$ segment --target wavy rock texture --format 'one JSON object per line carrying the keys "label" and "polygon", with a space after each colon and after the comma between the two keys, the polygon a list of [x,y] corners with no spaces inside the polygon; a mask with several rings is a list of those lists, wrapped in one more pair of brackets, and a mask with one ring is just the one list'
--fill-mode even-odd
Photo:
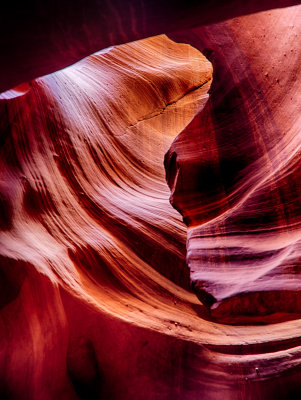
{"label": "wavy rock texture", "polygon": [[[213,63],[215,74],[210,99],[205,107],[175,140],[166,159],[167,176],[172,190],[171,202],[182,213],[188,226],[187,260],[191,273],[191,279],[201,299],[211,306],[213,315],[220,319],[241,322],[253,317],[257,321],[278,320],[294,317],[301,312],[300,292],[301,284],[299,271],[300,261],[300,238],[301,194],[299,184],[301,180],[300,157],[300,50],[294,39],[300,36],[300,10],[292,8],[281,12],[263,13],[256,17],[261,29],[254,23],[254,16],[244,17],[207,28],[193,30],[187,35],[174,35],[179,40],[187,40],[204,52]],[[265,42],[265,56],[260,58],[261,46]]]}
{"label": "wavy rock texture", "polygon": [[[94,345],[101,346],[103,339],[85,340],[84,349],[77,343],[74,350],[68,350],[67,317],[73,319],[74,307],[66,311],[59,293],[58,285],[96,308],[99,313],[98,319],[104,318],[103,313],[162,331],[169,331],[171,320],[176,319],[179,307],[190,313],[196,299],[188,291],[189,279],[185,265],[185,229],[178,214],[169,204],[169,191],[165,181],[163,158],[176,134],[184,128],[206,100],[212,74],[211,64],[198,51],[187,45],[178,45],[164,36],[106,50],[94,55],[70,68],[37,80],[23,90],[19,88],[3,93],[1,103],[2,141],[1,154],[1,248],[3,283],[2,301],[3,311],[3,340],[7,340],[2,360],[5,375],[3,393],[10,398],[19,398],[25,391],[27,398],[54,398],[56,392],[49,392],[48,375],[52,368],[63,371],[56,385],[64,385],[67,373],[64,368],[65,351],[70,351],[69,372],[75,381],[87,378],[93,389],[94,374],[99,385],[98,373],[94,371],[99,353],[93,351]],[[92,332],[80,332],[78,341]],[[77,335],[77,326],[70,338],[71,343]],[[121,395],[122,386],[117,388],[116,399]],[[22,308],[24,312],[11,309],[14,305]],[[43,362],[43,356],[49,357],[52,363]],[[65,387],[52,390],[71,392]],[[90,362],[92,371],[84,372]],[[91,318],[84,318],[84,324],[90,323]],[[76,355],[84,359],[81,366]],[[10,362],[6,361],[9,356],[17,360]],[[110,388],[109,397],[115,392]],[[19,347],[25,347],[24,355]]]}
{"label": "wavy rock texture", "polygon": [[[0,163],[0,397],[4,399],[217,400],[300,398],[300,284],[298,251],[300,153],[300,51],[296,40],[299,34],[300,9],[298,7],[270,11],[188,30],[179,30],[272,7],[283,7],[294,2],[213,2],[209,11],[204,3],[175,7],[168,14],[168,6],[130,2],[129,13],[111,28],[111,34],[97,36],[98,6],[82,18],[80,1],[69,14],[63,1],[61,19],[48,19],[52,23],[43,25],[46,7],[38,9],[39,23],[31,26],[31,15],[20,26],[25,32],[18,43],[15,34],[8,35],[8,58],[1,65],[8,81],[2,84],[3,91],[47,72],[52,72],[99,48],[165,31],[178,30],[169,37],[161,36],[100,51],[72,67],[18,86],[0,95],[1,135]],[[171,203],[183,216],[188,227],[186,268],[186,228],[179,213],[170,206],[162,159],[165,155],[166,176],[171,189]],[[44,30],[43,53],[40,40],[33,42],[32,26],[36,33]],[[110,31],[108,24],[115,18],[100,27],[101,33]],[[57,32],[70,33],[57,42]],[[190,278],[199,299],[190,291]],[[74,27],[85,26],[75,34]],[[213,76],[209,99],[207,93]]]}

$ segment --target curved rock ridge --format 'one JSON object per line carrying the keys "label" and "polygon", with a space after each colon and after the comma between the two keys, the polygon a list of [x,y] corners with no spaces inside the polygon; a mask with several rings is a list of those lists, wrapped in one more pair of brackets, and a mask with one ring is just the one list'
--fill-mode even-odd
{"label": "curved rock ridge", "polygon": [[[103,391],[111,398],[124,398],[133,398],[129,387],[135,388],[130,372],[131,365],[143,383],[144,375],[149,381],[149,399],[153,398],[157,379],[153,374],[152,354],[161,354],[168,348],[179,356],[183,344],[177,345],[173,336],[197,342],[223,342],[223,334],[210,338],[214,328],[209,323],[201,324],[198,312],[202,313],[202,306],[189,290],[189,279],[185,264],[185,244],[186,230],[179,215],[169,204],[169,190],[165,182],[163,158],[173,139],[189,122],[206,100],[212,73],[212,66],[198,51],[187,45],[176,44],[163,36],[111,49],[92,56],[75,66],[32,82],[28,91],[20,96],[8,96],[0,100],[1,120],[1,194],[0,213],[1,289],[1,373],[0,398],[16,399],[85,398],[81,390],[93,393]],[[151,343],[143,358],[145,365],[140,372],[135,355],[128,354],[129,336],[144,350],[145,342]],[[112,370],[126,377],[115,389],[111,384]],[[169,357],[160,368],[168,375],[171,361]],[[171,392],[170,382],[162,380],[167,399]],[[140,331],[136,326],[148,328]]]}
{"label": "curved rock ridge", "polygon": [[[148,400],[268,400],[299,399],[301,395],[300,343],[301,319],[278,322],[298,316],[298,239],[298,154],[300,117],[298,48],[296,44],[299,8],[272,11],[174,34],[172,38],[192,45],[177,44],[163,36],[104,50],[69,68],[29,83],[27,87],[13,89],[0,99],[1,129],[0,178],[0,399],[31,400],[73,399]],[[217,21],[261,9],[294,3],[289,1],[259,2],[212,2],[208,14],[196,15],[188,2],[168,13],[158,13],[155,19],[145,17],[144,3],[152,8],[155,2],[134,2],[127,8],[134,17],[122,19],[113,27],[97,24],[76,31],[76,40],[68,45],[73,36],[64,20],[69,16],[77,29],[78,2],[51,25],[50,36],[56,47],[52,61],[45,56],[49,50],[49,41],[38,58],[30,51],[27,59],[11,68],[8,88],[21,82],[25,76],[36,77],[47,63],[48,72],[88,51],[87,37],[92,40],[95,26],[107,33],[108,45],[116,43],[116,29],[123,42],[152,30],[170,30],[169,20],[178,28]],[[178,213],[168,203],[169,194],[162,163],[164,154],[180,131],[166,158],[167,175],[172,191],[172,203],[181,211],[188,226],[188,263],[191,275],[185,266],[185,228]],[[209,99],[207,93],[211,82],[212,66],[197,49],[201,50],[214,65],[214,77]],[[199,291],[200,302],[188,287],[190,277]],[[39,24],[45,21],[42,4],[35,2],[40,12]],[[11,53],[19,60],[23,53],[14,48]],[[31,26],[29,15],[19,29]],[[216,307],[209,312],[202,302],[212,305],[212,299]],[[281,291],[266,291],[281,282]],[[138,25],[135,15],[138,9],[143,15]],[[29,39],[28,30],[17,46]],[[202,11],[209,3],[198,2]],[[113,15],[121,15],[112,5]],[[48,37],[49,24],[42,39]],[[5,72],[9,64],[0,63]],[[89,21],[90,11],[82,16]]]}
{"label": "curved rock ridge", "polygon": [[210,97],[205,107],[183,131],[172,144],[165,161],[168,181],[172,191],[171,203],[181,212],[188,227],[187,258],[192,282],[199,296],[212,310],[212,315],[221,321],[241,323],[251,321],[273,322],[297,317],[301,312],[300,289],[301,192],[300,187],[301,178],[300,157],[301,142],[300,127],[300,47],[296,41],[300,34],[300,6],[241,18],[208,27],[172,35],[174,39],[192,44],[206,55],[213,64],[214,76]]}
{"label": "curved rock ridge", "polygon": [[176,133],[181,131],[206,99],[212,72],[210,63],[198,51],[187,45],[176,44],[166,37],[162,36],[110,49],[93,55],[72,67],[32,82],[29,91],[20,97],[4,96],[0,103],[4,135],[1,150],[1,256],[32,264],[39,272],[81,294],[83,282],[88,276],[113,297],[129,296],[132,290],[145,301],[142,276],[159,284],[161,275],[152,272],[152,268],[186,289],[189,285],[183,259],[185,230],[177,214],[168,203],[168,188],[164,180],[163,157]]}

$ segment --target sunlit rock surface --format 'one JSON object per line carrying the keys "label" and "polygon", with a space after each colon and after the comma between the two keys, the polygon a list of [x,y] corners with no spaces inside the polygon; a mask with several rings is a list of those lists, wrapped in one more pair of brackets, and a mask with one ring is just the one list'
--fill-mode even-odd
{"label": "sunlit rock surface", "polygon": [[[93,314],[76,323],[80,327],[68,328],[67,319],[71,318],[71,324],[81,305],[67,306],[61,298],[60,290],[67,291],[96,310],[97,321],[108,315],[159,331],[169,331],[180,310],[190,314],[198,300],[189,291],[189,274],[185,264],[185,248],[186,230],[180,216],[169,203],[169,190],[165,180],[163,157],[175,136],[186,126],[206,100],[212,76],[212,66],[200,52],[185,44],[176,44],[165,36],[161,36],[103,51],[67,69],[37,80],[22,92],[15,89],[2,94],[0,102],[2,131],[1,162],[1,267],[3,278],[2,302],[3,310],[3,370],[3,393],[10,398],[19,398],[25,390],[27,398],[52,398],[63,389],[72,399],[71,380],[81,395],[80,382],[88,380],[87,386],[93,391],[94,377],[97,394],[103,384],[97,373],[99,352],[111,352],[100,338],[88,339],[92,333],[87,327],[93,320]],[[114,392],[105,373],[104,391],[111,398]],[[47,382],[58,369],[60,377],[51,390]],[[116,389],[116,398],[120,398],[121,384]],[[120,359],[127,369],[131,365]],[[108,338],[115,333],[108,331]],[[97,327],[102,331],[109,328]]]}
{"label": "sunlit rock surface", "polygon": [[[15,13],[14,26],[9,22],[13,7],[3,24],[1,39],[5,44],[0,70],[6,78],[1,81],[0,110],[1,147],[0,154],[0,285],[0,395],[1,399],[232,400],[300,399],[301,395],[300,348],[300,294],[298,241],[300,168],[300,49],[299,45],[300,9],[296,6],[228,20],[236,16],[297,3],[288,1],[260,2],[214,2],[208,11],[208,2],[189,2],[171,7],[162,2],[131,2],[121,18],[120,2],[91,2],[85,13],[80,1],[72,8],[64,1],[27,10],[23,19],[23,6]],[[35,80],[39,76],[66,66],[99,49],[158,33],[176,31],[171,34],[103,50],[69,68]]]}

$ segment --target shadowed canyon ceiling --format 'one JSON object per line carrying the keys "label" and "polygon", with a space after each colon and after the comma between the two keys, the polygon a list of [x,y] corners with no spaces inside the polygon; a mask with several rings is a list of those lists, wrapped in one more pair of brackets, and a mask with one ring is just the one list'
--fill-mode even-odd
{"label": "shadowed canyon ceiling", "polygon": [[74,2],[62,1],[8,4],[1,18],[0,115],[0,400],[96,399],[121,400],[275,400],[301,398],[301,271],[300,248],[301,182],[300,151],[301,143],[300,60],[301,7],[294,1],[211,1],[164,2],[143,0]]}

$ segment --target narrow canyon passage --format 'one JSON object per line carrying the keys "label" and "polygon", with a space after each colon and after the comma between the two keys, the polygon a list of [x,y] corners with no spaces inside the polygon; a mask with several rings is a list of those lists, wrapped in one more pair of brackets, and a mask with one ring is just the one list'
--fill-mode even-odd
{"label": "narrow canyon passage", "polygon": [[8,400],[95,399],[120,400],[274,400],[299,399],[301,395],[300,206],[300,115],[300,6],[291,7],[296,1],[226,2],[174,4],[129,0],[127,11],[117,0],[71,5],[62,0],[60,6],[36,3],[36,24],[32,24],[32,14],[26,9],[27,18],[16,24],[24,6],[18,9],[13,30],[6,21],[1,25],[3,50],[0,110],[0,398]]}

